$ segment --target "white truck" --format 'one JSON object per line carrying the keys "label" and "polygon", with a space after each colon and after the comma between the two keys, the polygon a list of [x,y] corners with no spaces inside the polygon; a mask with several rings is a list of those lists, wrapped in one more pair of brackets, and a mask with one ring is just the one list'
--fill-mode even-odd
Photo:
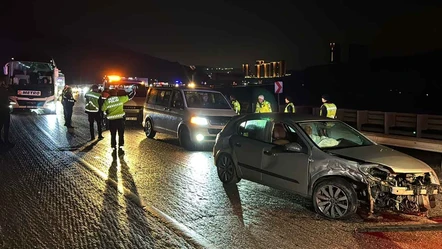
{"label": "white truck", "polygon": [[10,98],[12,111],[20,109],[36,109],[43,110],[50,113],[56,113],[56,101],[61,93],[60,86],[62,90],[64,86],[64,76],[59,80],[59,71],[52,59],[50,62],[20,61],[12,60],[5,65],[3,69],[4,75],[7,75],[7,80],[14,93]]}

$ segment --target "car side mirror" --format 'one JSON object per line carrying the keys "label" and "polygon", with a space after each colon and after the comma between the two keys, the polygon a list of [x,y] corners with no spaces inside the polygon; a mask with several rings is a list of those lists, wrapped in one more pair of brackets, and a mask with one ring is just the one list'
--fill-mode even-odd
{"label": "car side mirror", "polygon": [[300,144],[293,142],[294,143],[290,143],[286,145],[285,144],[285,148],[287,151],[296,152],[302,152],[302,146]]}

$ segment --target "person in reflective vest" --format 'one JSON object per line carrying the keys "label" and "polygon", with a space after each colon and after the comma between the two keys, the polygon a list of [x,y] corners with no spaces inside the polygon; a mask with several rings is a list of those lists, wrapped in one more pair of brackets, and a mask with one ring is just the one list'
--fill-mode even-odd
{"label": "person in reflective vest", "polygon": [[285,103],[287,104],[285,108],[284,113],[295,113],[295,107],[292,101],[292,98],[289,96],[288,95],[285,99]]}
{"label": "person in reflective vest", "polygon": [[323,104],[320,109],[320,116],[334,119],[338,117],[336,115],[337,113],[337,107],[334,103],[330,102],[330,98],[328,94],[327,96],[326,94],[322,96],[322,100]]}
{"label": "person in reflective vest", "polygon": [[122,149],[124,145],[125,116],[124,107],[124,103],[128,102],[131,99],[136,95],[135,90],[131,91],[130,93],[123,96],[118,96],[116,88],[109,90],[109,95],[104,102],[101,110],[106,113],[106,117],[109,122],[109,128],[111,135],[111,146],[113,150],[113,154],[116,150],[116,135],[118,130],[119,143],[118,141],[119,153],[125,153]]}
{"label": "person in reflective vest", "polygon": [[103,100],[99,91],[98,85],[93,85],[90,91],[85,94],[85,98],[86,102],[85,107],[85,111],[88,115],[89,126],[91,138],[91,141],[95,139],[94,122],[97,122],[98,138],[100,140],[104,138],[102,135],[102,112],[101,108],[103,103]]}
{"label": "person in reflective vest", "polygon": [[256,113],[268,113],[272,112],[271,103],[265,100],[263,95],[259,95],[258,97],[258,101],[256,105],[255,112]]}
{"label": "person in reflective vest", "polygon": [[[0,83],[0,151],[7,148],[11,148],[15,145],[9,141],[9,138],[10,120],[11,119],[10,114],[11,110],[9,106],[10,104],[10,100],[11,92],[9,88],[9,84],[5,81],[7,80],[2,80]],[[3,133],[3,140],[1,134],[1,133]]]}
{"label": "person in reflective vest", "polygon": [[235,97],[236,96],[231,95],[230,98],[231,102],[233,106],[234,111],[239,115],[240,113],[241,108],[240,103]]}
{"label": "person in reflective vest", "polygon": [[73,96],[72,88],[68,86],[67,86],[63,92],[62,97],[62,102],[64,113],[65,122],[64,126],[65,126],[68,128],[74,128],[71,123],[72,119],[73,109],[73,107],[76,101]]}

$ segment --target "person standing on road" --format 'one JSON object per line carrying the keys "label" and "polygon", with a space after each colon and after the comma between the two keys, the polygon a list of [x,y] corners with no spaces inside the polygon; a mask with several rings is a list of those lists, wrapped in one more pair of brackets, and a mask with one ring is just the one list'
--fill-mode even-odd
{"label": "person standing on road", "polygon": [[121,154],[125,152],[122,149],[124,145],[125,116],[124,108],[124,104],[134,97],[136,93],[135,90],[131,91],[128,95],[120,96],[117,95],[117,90],[112,88],[109,92],[109,97],[105,100],[101,109],[107,114],[106,117],[109,122],[109,128],[111,135],[111,146],[114,152],[116,151],[116,135],[118,130],[119,143],[118,141],[119,151],[117,151]]}
{"label": "person standing on road", "polygon": [[234,111],[239,115],[240,115],[240,112],[241,108],[240,103],[233,94],[232,96],[231,94],[230,99],[233,106]]}
{"label": "person standing on road", "polygon": [[95,135],[94,122],[97,122],[98,138],[100,140],[104,138],[102,135],[102,112],[101,108],[103,104],[103,100],[99,91],[98,85],[93,85],[90,91],[85,94],[86,105],[85,106],[85,111],[88,115],[89,127],[90,129],[91,141],[95,140]]}
{"label": "person standing on road", "polygon": [[325,94],[323,95],[322,96],[322,100],[323,104],[320,108],[320,116],[334,119],[338,117],[336,115],[337,113],[337,107],[334,103],[330,102],[330,96],[326,94]]}
{"label": "person standing on road", "polygon": [[286,106],[284,112],[285,113],[295,113],[295,107],[292,101],[292,98],[289,96],[288,95],[285,99]]}
{"label": "person standing on road", "polygon": [[258,97],[258,101],[256,105],[255,112],[256,113],[270,113],[272,112],[271,103],[265,100],[263,95],[259,95]]}
{"label": "person standing on road", "polygon": [[[5,81],[1,81],[0,84],[0,147],[1,147],[5,146],[10,148],[14,146],[14,144],[9,141],[10,116],[10,110],[9,106],[10,104],[9,95],[10,97],[9,85]],[[3,139],[1,138],[1,134],[3,130]]]}
{"label": "person standing on road", "polygon": [[67,86],[62,96],[62,101],[64,113],[65,123],[64,125],[68,128],[74,128],[71,123],[72,121],[73,107],[76,101],[73,96],[72,88],[68,86]]}

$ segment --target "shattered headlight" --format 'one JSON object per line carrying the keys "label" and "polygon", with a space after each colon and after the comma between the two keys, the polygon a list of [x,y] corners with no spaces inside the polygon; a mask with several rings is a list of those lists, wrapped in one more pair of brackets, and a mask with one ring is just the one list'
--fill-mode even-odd
{"label": "shattered headlight", "polygon": [[361,172],[366,175],[371,175],[372,172],[371,172],[373,168],[378,167],[380,166],[377,164],[359,164],[358,167]]}
{"label": "shattered headlight", "polygon": [[390,177],[394,177],[394,172],[390,169],[387,167],[382,165],[376,164],[366,163],[368,164],[359,164],[358,166],[360,171],[365,175],[371,177],[373,177],[379,180],[388,180],[392,178]]}

